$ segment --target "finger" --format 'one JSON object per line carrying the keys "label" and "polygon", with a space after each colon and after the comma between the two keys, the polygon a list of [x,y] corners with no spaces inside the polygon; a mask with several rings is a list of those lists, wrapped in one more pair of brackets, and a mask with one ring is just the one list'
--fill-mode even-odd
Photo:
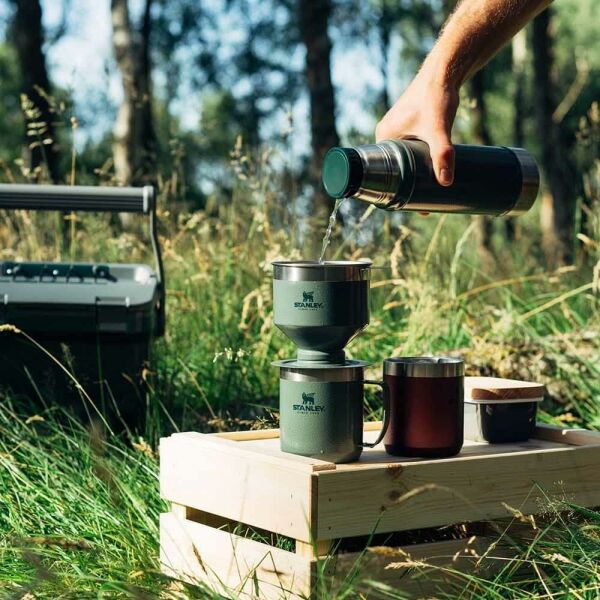
{"label": "finger", "polygon": [[454,179],[455,156],[455,152],[449,136],[446,132],[439,132],[429,142],[430,150],[435,176],[439,183],[444,186],[448,186],[452,184]]}
{"label": "finger", "polygon": [[389,133],[389,128],[384,117],[382,120],[377,123],[375,130],[375,139],[376,143],[390,138]]}

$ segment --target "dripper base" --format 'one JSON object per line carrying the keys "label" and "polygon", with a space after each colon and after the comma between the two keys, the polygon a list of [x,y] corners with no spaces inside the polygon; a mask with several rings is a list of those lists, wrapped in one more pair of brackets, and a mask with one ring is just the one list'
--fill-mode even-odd
{"label": "dripper base", "polygon": [[335,365],[344,365],[346,360],[344,350],[329,352],[314,350],[298,349],[297,358],[298,363],[308,363],[313,366],[318,364]]}

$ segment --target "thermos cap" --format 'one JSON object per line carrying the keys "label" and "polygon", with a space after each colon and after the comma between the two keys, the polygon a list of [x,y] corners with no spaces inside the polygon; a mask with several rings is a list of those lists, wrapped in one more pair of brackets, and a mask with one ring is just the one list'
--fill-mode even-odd
{"label": "thermos cap", "polygon": [[363,168],[362,161],[358,152],[353,148],[348,148],[334,147],[329,150],[325,156],[322,171],[322,180],[326,191],[331,197],[338,198],[348,197],[353,195],[359,190],[363,176]]}
{"label": "thermos cap", "polygon": [[384,360],[384,375],[425,378],[460,377],[464,376],[464,363],[462,359],[450,357],[442,357],[435,356],[431,357],[410,357],[388,358]]}

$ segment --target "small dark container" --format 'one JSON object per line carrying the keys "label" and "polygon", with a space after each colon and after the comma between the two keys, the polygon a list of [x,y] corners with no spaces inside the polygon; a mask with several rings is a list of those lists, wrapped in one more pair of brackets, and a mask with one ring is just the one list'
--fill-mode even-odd
{"label": "small dark container", "polygon": [[461,359],[442,357],[409,357],[405,358],[389,358],[384,361],[384,380],[389,387],[390,403],[390,420],[388,430],[384,438],[384,444],[387,452],[393,455],[417,457],[445,457],[459,454],[463,444],[463,395],[464,364]]}
{"label": "small dark container", "polygon": [[535,431],[537,407],[544,397],[545,387],[540,383],[490,377],[466,377],[465,382],[465,437],[472,441],[494,443],[512,443],[526,441],[532,437]]}
{"label": "small dark container", "polygon": [[512,400],[486,401],[465,400],[465,429],[466,437],[474,441],[493,443],[506,443],[526,441],[532,437],[536,426],[537,405],[543,398],[538,398],[521,402]]}

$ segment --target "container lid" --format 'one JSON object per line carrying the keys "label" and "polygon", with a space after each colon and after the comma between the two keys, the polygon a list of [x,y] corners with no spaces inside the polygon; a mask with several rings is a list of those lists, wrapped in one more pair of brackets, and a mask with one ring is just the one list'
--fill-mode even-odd
{"label": "container lid", "polygon": [[460,358],[437,356],[430,357],[408,357],[388,358],[384,360],[384,375],[388,375],[421,378],[459,377],[464,375],[464,361]]}
{"label": "container lid", "polygon": [[322,179],[325,190],[331,196],[335,198],[342,198],[351,196],[357,192],[362,182],[363,174],[363,168],[361,159],[359,154],[355,149],[351,148],[334,147],[329,150],[325,156],[322,171]]}
{"label": "container lid", "polygon": [[316,260],[292,260],[288,261],[274,261],[272,264],[274,269],[272,277],[276,280],[299,281],[321,281],[326,282],[349,281],[363,281],[369,279],[372,262],[368,260],[346,261],[325,261],[321,262]]}
{"label": "container lid", "polygon": [[496,405],[531,403],[538,403],[543,401],[544,397],[530,398],[499,399],[489,400],[491,399],[483,399],[479,400],[467,398],[466,395],[464,399],[465,404],[480,405],[484,405],[491,404]]}
{"label": "container lid", "polygon": [[465,387],[465,401],[488,403],[491,402],[517,402],[540,401],[543,399],[545,392],[545,385],[534,382],[491,377],[466,377],[464,385]]}

